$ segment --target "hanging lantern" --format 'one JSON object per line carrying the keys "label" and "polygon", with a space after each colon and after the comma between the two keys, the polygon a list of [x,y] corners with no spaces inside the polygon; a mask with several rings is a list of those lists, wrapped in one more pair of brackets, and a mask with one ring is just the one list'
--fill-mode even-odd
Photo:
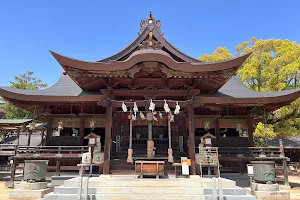
{"label": "hanging lantern", "polygon": [[147,119],[146,118],[144,114],[140,111],[140,118],[143,120]]}
{"label": "hanging lantern", "polygon": [[36,122],[33,120],[29,125],[29,129],[31,130],[35,130],[36,126]]}
{"label": "hanging lantern", "polygon": [[166,113],[169,113],[170,111],[170,109],[166,101],[167,100],[164,100],[165,104],[164,102],[164,109]]}
{"label": "hanging lantern", "polygon": [[205,124],[204,128],[207,132],[210,128],[210,122],[206,121]]}
{"label": "hanging lantern", "polygon": [[94,130],[95,125],[95,121],[96,120],[93,119],[89,120],[89,126],[91,130]]}
{"label": "hanging lantern", "polygon": [[152,112],[148,112],[146,116],[147,121],[153,121],[153,116]]}
{"label": "hanging lantern", "polygon": [[59,122],[58,123],[58,131],[61,132],[59,131],[63,130],[63,124],[65,124],[61,121]]}
{"label": "hanging lantern", "polygon": [[175,109],[174,114],[179,114],[180,108],[180,106],[176,100],[176,105]]}
{"label": "hanging lantern", "polygon": [[152,100],[151,98],[150,101],[149,110],[153,112],[155,109],[155,105]]}
{"label": "hanging lantern", "polygon": [[123,101],[122,104],[122,108],[123,112],[127,112],[128,110],[126,105]]}

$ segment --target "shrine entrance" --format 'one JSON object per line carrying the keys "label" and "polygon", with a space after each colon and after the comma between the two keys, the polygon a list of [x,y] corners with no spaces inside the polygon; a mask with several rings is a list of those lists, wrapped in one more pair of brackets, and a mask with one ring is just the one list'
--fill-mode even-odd
{"label": "shrine entrance", "polygon": [[[152,138],[154,142],[156,156],[166,156],[168,151],[168,127],[166,126],[153,126],[152,129]],[[132,132],[133,130],[133,138],[132,143],[134,151],[135,149],[135,154],[146,154],[147,152],[148,129],[148,126],[134,126]]]}

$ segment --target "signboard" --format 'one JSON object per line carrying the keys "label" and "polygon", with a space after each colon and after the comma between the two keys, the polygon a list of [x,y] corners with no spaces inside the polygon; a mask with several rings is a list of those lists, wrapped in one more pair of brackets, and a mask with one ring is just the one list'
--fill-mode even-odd
{"label": "signboard", "polygon": [[104,163],[104,153],[94,153],[93,158],[93,163],[96,164],[100,164]]}
{"label": "signboard", "polygon": [[84,164],[90,164],[91,162],[91,153],[83,153],[82,155],[82,159],[81,163]]}
{"label": "signboard", "polygon": [[254,174],[253,166],[251,165],[247,165],[247,171],[249,176],[253,176]]}
{"label": "signboard", "polygon": [[191,164],[191,160],[186,157],[181,157],[182,169],[182,175],[189,175],[189,167]]}

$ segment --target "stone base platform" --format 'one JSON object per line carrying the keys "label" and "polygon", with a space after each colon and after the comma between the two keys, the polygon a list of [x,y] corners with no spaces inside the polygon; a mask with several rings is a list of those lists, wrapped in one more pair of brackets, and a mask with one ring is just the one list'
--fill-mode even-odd
{"label": "stone base platform", "polygon": [[52,176],[51,179],[51,187],[63,185],[64,181],[71,179],[76,177],[76,175],[67,175],[69,176],[65,175],[60,175],[62,176]]}
{"label": "stone base platform", "polygon": [[[101,175],[100,177],[93,177],[89,178],[89,184],[88,195],[89,199],[98,200],[150,200],[148,199],[163,200],[169,199],[178,200],[211,200],[213,192],[213,182],[211,178],[201,178],[197,176],[189,178],[176,178],[154,179],[151,178],[139,179],[134,176],[105,176]],[[57,200],[61,199],[68,200],[73,200],[77,198],[79,179],[75,177],[74,179],[66,180],[62,186],[55,187],[52,193],[46,194],[43,199],[46,200]],[[246,193],[245,189],[236,186],[234,181],[222,178],[222,184],[224,199],[229,200],[255,200],[255,197]],[[218,178],[217,180],[217,189],[218,187]],[[84,181],[82,185],[85,185]]]}
{"label": "stone base platform", "polygon": [[9,196],[10,199],[36,199],[44,197],[44,195],[45,195],[53,191],[53,189],[51,188],[45,188],[47,189],[30,190],[16,189],[12,189],[14,190],[10,191]]}
{"label": "stone base platform", "polygon": [[17,185],[16,184],[16,189],[11,190],[9,194],[9,198],[12,199],[35,199],[44,197],[44,195],[49,193],[53,191],[53,188],[47,188],[47,183],[45,182],[39,182],[29,183],[24,181]]}
{"label": "stone base platform", "polygon": [[257,199],[258,200],[290,200],[290,193],[287,191],[255,191],[254,194]]}

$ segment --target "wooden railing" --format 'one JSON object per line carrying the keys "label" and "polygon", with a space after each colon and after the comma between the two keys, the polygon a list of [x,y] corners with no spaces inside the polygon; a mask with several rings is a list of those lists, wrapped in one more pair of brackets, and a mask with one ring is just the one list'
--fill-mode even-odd
{"label": "wooden railing", "polygon": [[45,154],[49,155],[54,154],[52,155],[60,154],[64,154],[62,155],[69,154],[81,154],[88,151],[88,147],[86,146],[18,146],[17,149],[16,154],[20,156],[23,155],[41,154]]}
{"label": "wooden railing", "polygon": [[[132,141],[133,145],[146,145],[148,140],[148,138],[133,138]],[[155,145],[167,145],[169,140],[167,139],[169,138],[153,138],[154,144]]]}
{"label": "wooden railing", "polygon": [[0,155],[3,156],[11,156],[15,155],[17,147],[17,145],[13,144],[0,144]]}
{"label": "wooden railing", "polygon": [[281,152],[279,147],[220,147],[219,150],[219,154],[224,157],[234,157],[238,156],[249,157],[264,157],[262,156],[269,157],[280,157]]}

